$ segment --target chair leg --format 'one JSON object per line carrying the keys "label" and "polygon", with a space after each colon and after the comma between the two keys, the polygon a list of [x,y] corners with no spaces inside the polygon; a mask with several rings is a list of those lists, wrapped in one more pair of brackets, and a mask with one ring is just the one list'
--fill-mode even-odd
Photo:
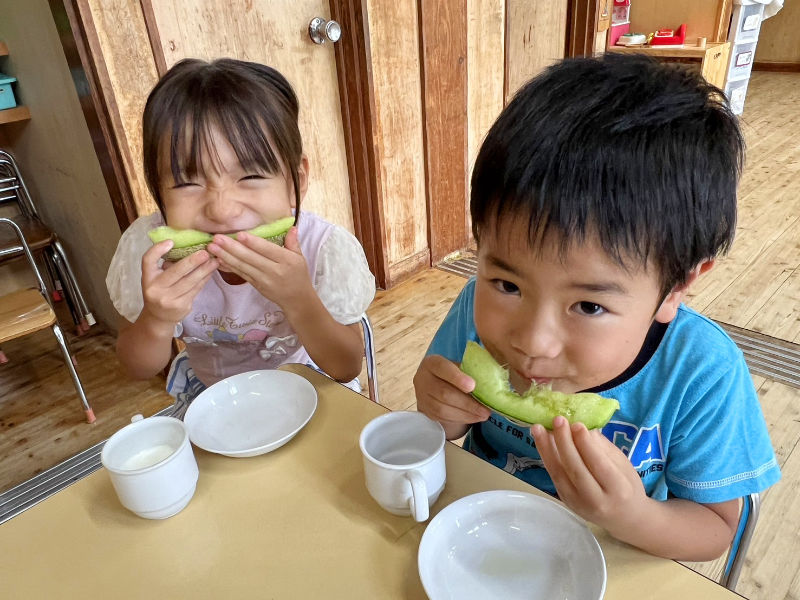
{"label": "chair leg", "polygon": [[78,285],[72,269],[70,265],[63,247],[57,238],[53,245],[63,261],[70,283],[74,289],[79,306],[89,326],[92,326],[96,324],[95,319],[90,311]]}
{"label": "chair leg", "polygon": [[96,322],[86,303],[75,278],[63,248],[57,239],[53,245],[51,254],[62,281],[66,289],[67,298],[71,297],[76,306],[79,315],[79,319],[77,323],[79,331],[84,334]]}
{"label": "chair leg", "polygon": [[373,333],[369,319],[364,315],[361,320],[365,346],[365,355],[367,368],[368,384],[368,390],[370,399],[379,405],[377,373]]}
{"label": "chair leg", "polygon": [[67,279],[63,276],[63,269],[55,251],[51,246],[45,250],[43,256],[45,265],[47,266],[47,270],[52,272],[53,288],[53,292],[52,296],[55,302],[57,297],[61,297],[65,300],[71,316],[76,327],[76,335],[82,335],[83,331],[81,324],[83,317]]}
{"label": "chair leg", "polygon": [[96,420],[93,410],[89,404],[84,392],[82,385],[74,365],[71,354],[67,345],[66,340],[58,323],[53,323],[52,329],[61,349],[67,367],[71,376],[83,408],[88,423],[92,425]]}

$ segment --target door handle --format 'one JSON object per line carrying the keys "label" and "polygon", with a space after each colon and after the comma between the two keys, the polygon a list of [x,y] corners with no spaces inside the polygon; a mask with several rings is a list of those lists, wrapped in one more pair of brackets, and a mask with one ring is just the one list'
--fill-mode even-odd
{"label": "door handle", "polygon": [[341,37],[342,30],[340,25],[334,20],[327,21],[320,17],[316,17],[311,20],[308,29],[309,36],[315,44],[324,44],[327,40],[333,43],[337,42]]}

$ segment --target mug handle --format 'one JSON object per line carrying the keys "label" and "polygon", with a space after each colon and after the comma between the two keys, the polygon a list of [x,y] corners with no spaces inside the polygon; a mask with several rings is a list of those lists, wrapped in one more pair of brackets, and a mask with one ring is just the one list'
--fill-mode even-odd
{"label": "mug handle", "polygon": [[412,470],[406,473],[406,478],[410,481],[412,493],[408,501],[411,514],[416,522],[423,522],[427,520],[429,516],[429,512],[427,488],[425,480],[421,474],[417,470]]}

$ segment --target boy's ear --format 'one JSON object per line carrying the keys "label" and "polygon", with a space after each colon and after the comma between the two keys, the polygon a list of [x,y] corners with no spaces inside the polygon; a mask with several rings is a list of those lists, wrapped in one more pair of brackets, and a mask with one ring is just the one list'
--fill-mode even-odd
{"label": "boy's ear", "polygon": [[689,288],[699,276],[710,270],[715,265],[715,259],[708,259],[698,264],[689,274],[685,282],[675,286],[663,301],[655,313],[655,320],[661,323],[668,323],[672,321],[676,315],[679,306],[686,296]]}
{"label": "boy's ear", "polygon": [[[297,170],[298,176],[300,201],[302,201],[304,198],[308,189],[309,177],[309,162],[307,156],[303,154]],[[291,197],[291,204],[292,208],[296,208],[294,194]]]}

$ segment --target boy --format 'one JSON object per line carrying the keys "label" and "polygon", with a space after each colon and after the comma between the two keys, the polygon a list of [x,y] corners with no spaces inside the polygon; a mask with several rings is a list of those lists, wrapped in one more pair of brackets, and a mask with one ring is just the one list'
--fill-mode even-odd
{"label": "boy", "polygon": [[[735,231],[736,189],[745,150],[742,135],[720,92],[697,75],[641,57],[608,54],[601,58],[564,60],[527,84],[499,116],[481,147],[472,176],[471,211],[474,236],[478,244],[478,275],[466,285],[439,329],[414,378],[419,410],[442,423],[450,440],[468,434],[463,446],[473,453],[560,498],[577,514],[605,528],[612,536],[657,555],[698,562],[718,557],[730,544],[738,522],[738,498],[776,483],[780,474],[757,397],[741,352],[719,327],[681,303],[690,285],[729,248]],[[518,427],[470,397],[475,382],[457,367],[468,339],[480,341],[499,363],[508,367],[513,388],[523,392],[534,380],[566,393],[591,391],[620,400],[621,408],[600,432],[557,416],[552,430]]]}

